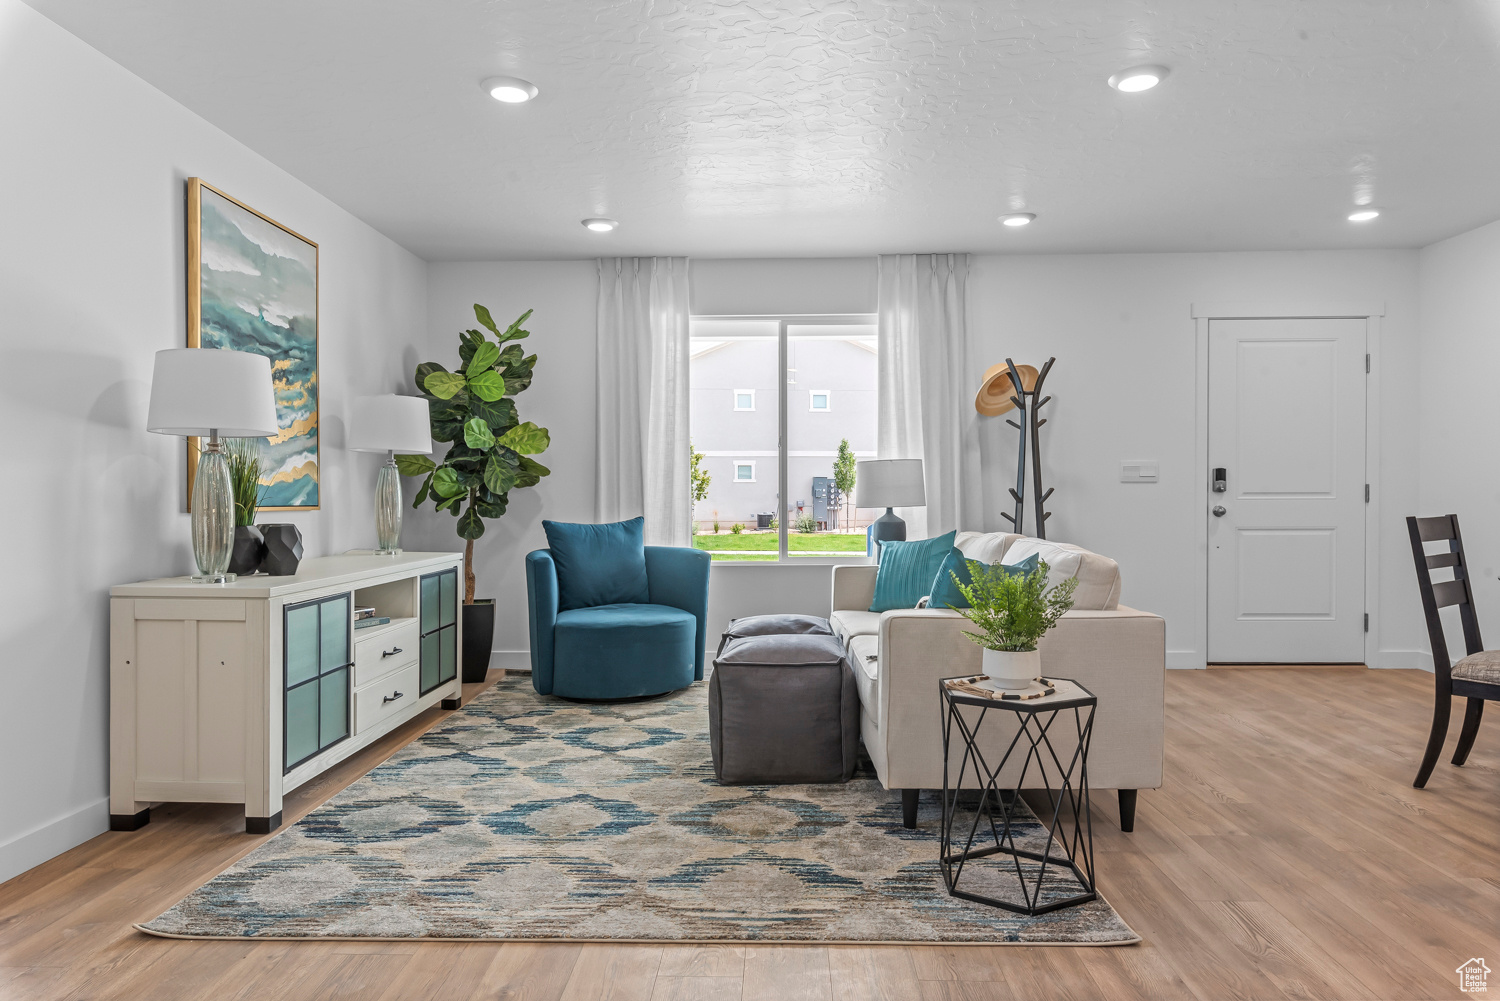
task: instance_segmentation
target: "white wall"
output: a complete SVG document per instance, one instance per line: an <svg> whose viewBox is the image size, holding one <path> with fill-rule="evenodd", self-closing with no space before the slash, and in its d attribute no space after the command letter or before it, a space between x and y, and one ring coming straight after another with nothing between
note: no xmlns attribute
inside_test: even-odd
<svg viewBox="0 0 1500 1001"><path fill-rule="evenodd" d="M1381 437L1383 476L1377 485L1380 580L1378 614L1371 617L1379 654L1370 658L1376 666L1416 666L1422 643L1419 611L1407 600L1411 570L1403 518L1416 505L1416 423L1408 389L1417 361L1416 253L1411 251L1019 256L983 256L972 259L969 282L970 367L977 373L1008 356L1039 367L1050 355L1058 358L1044 389L1054 397L1041 433L1044 483L1055 487L1047 535L1107 554L1121 564L1124 603L1166 616L1169 665L1202 665L1201 630L1205 617L1202 487L1195 471L1195 323L1190 314L1192 303L1242 303L1274 308L1384 303L1374 375L1385 407L1370 418ZM987 530L1002 530L1014 473L1016 432L1000 418L979 418L965 399L965 417L980 422ZM1160 481L1152 485L1118 483L1118 464L1123 459L1159 460Z"/></svg>
<svg viewBox="0 0 1500 1001"><path fill-rule="evenodd" d="M309 556L372 544L372 487L381 457L343 453L343 414L351 394L394 390L404 368L399 346L425 327L425 263L16 0L0 0L0 178L5 203L0 238L0 411L7 431L5 457L12 487L0 494L8 572L0 591L4 683L0 710L0 881L107 829L108 587L116 583L191 572L183 442L143 431L154 351L185 344L185 178L202 178L320 243L320 376L322 383L321 511L286 517L302 526Z"/></svg>
<svg viewBox="0 0 1500 1001"><path fill-rule="evenodd" d="M1401 400L1421 421L1419 460L1415 463L1421 482L1420 505L1414 512L1426 516L1458 513L1469 561L1482 634L1492 648L1500 635L1500 580L1500 464L1500 405L1496 398L1496 372L1500 370L1500 225L1500 221L1427 247L1420 252L1422 362L1419 394L1414 400L1409 392ZM1456 658L1465 652L1455 611L1445 613L1449 652ZM1403 601L1415 607L1419 600L1409 555L1403 565ZM1420 647L1430 652L1424 632Z"/></svg>

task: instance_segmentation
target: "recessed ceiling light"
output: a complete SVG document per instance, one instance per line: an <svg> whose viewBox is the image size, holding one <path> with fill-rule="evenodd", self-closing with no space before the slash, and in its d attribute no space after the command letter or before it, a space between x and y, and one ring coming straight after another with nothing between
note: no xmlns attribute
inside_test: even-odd
<svg viewBox="0 0 1500 1001"><path fill-rule="evenodd" d="M481 88L497 101L514 104L524 103L533 99L538 95L538 88L527 81L512 77L491 77L482 81Z"/></svg>
<svg viewBox="0 0 1500 1001"><path fill-rule="evenodd" d="M1378 218L1380 214L1378 210L1372 209L1361 209L1349 214L1347 218L1352 222L1367 222Z"/></svg>
<svg viewBox="0 0 1500 1001"><path fill-rule="evenodd" d="M1022 227L1031 223L1036 217L1034 213L1011 213L1000 217L1001 223L1008 227Z"/></svg>
<svg viewBox="0 0 1500 1001"><path fill-rule="evenodd" d="M591 231L596 232L609 232L614 230L618 226L618 222L614 220L605 218L591 218L582 220L582 224Z"/></svg>
<svg viewBox="0 0 1500 1001"><path fill-rule="evenodd" d="M1110 77L1108 82L1111 87L1126 93L1136 93L1155 88L1168 74L1169 70L1165 67L1157 65L1146 65L1125 70Z"/></svg>

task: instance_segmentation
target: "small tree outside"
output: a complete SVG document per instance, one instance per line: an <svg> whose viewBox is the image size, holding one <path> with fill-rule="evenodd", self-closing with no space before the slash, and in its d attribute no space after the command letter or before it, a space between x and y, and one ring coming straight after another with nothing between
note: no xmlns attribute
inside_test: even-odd
<svg viewBox="0 0 1500 1001"><path fill-rule="evenodd" d="M703 465L704 453L699 451L690 442L690 477L692 508L690 516L696 526L696 504L706 499L711 482L711 475ZM717 534L718 527L716 522L714 530Z"/></svg>
<svg viewBox="0 0 1500 1001"><path fill-rule="evenodd" d="M834 465L834 486L842 498L845 511L844 530L849 530L848 504L852 496L856 481L856 456L849 443L848 438L843 438L840 443Z"/></svg>

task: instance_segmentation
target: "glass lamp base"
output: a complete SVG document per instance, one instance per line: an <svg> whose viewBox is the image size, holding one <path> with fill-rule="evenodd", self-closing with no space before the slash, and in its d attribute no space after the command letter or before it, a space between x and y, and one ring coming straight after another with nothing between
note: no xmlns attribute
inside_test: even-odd
<svg viewBox="0 0 1500 1001"><path fill-rule="evenodd" d="M229 583L233 582L237 579L237 575L233 573L215 573L203 574L195 574L190 576L190 581L194 583L207 584L216 584Z"/></svg>
<svg viewBox="0 0 1500 1001"><path fill-rule="evenodd" d="M386 549L384 548L378 548L372 551L374 555L381 556L393 556L402 554L404 550L397 548Z"/></svg>

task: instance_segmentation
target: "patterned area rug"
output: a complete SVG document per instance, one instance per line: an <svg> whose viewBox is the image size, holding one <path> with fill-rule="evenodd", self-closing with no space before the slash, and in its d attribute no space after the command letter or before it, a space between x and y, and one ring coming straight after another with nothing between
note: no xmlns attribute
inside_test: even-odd
<svg viewBox="0 0 1500 1001"><path fill-rule="evenodd" d="M1140 940L1103 899L1032 918L948 896L936 860L938 802L924 799L919 830L901 827L900 799L865 772L848 784L738 787L717 785L711 769L705 684L657 701L624 705L581 705L535 695L525 677L507 679L140 929L158 935L196 938L909 942L1116 945ZM1046 888L1062 896L1076 891L1070 876ZM1039 848L1044 830L1031 818L1028 837Z"/></svg>

